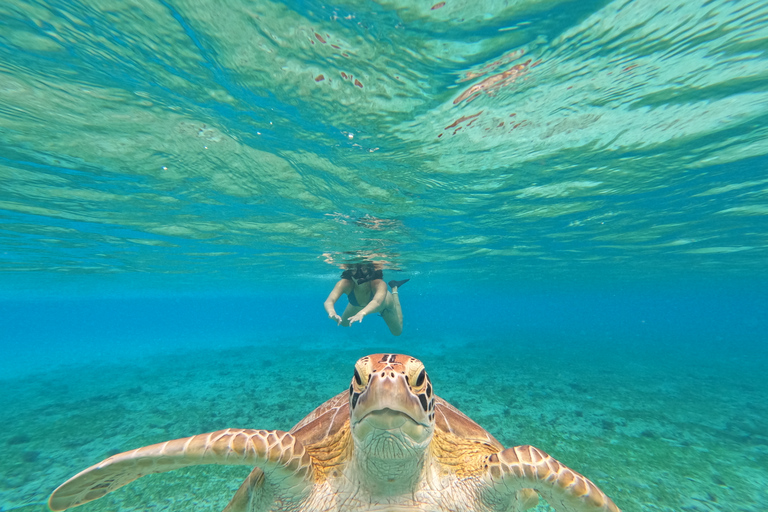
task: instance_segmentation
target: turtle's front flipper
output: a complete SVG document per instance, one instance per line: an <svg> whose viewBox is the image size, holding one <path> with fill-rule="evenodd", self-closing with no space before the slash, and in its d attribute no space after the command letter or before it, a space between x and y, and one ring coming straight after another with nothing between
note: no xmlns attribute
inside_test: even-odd
<svg viewBox="0 0 768 512"><path fill-rule="evenodd" d="M494 490L500 494L513 493L528 488L534 489L558 512L621 512L619 508L590 480L562 464L544 452L532 446L525 445L506 449L496 454L488 456L486 477L490 482Z"/></svg>
<svg viewBox="0 0 768 512"><path fill-rule="evenodd" d="M292 494L296 494L296 488L304 484L307 492L313 483L312 461L301 442L287 432L272 430L229 429L206 434L164 442L115 455L77 474L55 490L49 499L49 507L54 511L62 511L99 498L147 474L166 472L188 466L209 464L226 465L245 465L259 467L269 483L271 474L277 476L274 480L279 486L292 487Z"/></svg>

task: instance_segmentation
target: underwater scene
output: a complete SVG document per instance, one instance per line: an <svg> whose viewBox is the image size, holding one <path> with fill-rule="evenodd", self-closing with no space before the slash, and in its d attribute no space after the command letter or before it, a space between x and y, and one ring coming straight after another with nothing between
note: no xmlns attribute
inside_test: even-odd
<svg viewBox="0 0 768 512"><path fill-rule="evenodd" d="M325 435L319 444L339 442L346 487L333 490L334 469L283 487L271 477L226 512L301 510L307 512L453 512L507 510L574 512L765 512L768 508L768 26L768 3L756 0L281 1L265 0L8 0L0 3L0 511L48 512L50 495L69 478L111 456L153 444L229 428L288 431L330 398L344 393L348 437ZM234 440L219 459L200 464L208 449L177 463L157 455L132 476L147 475L117 490L121 468L83 485L71 501L66 487L49 506L90 511L223 511L257 463L227 464ZM385 470L379 458L364 466L361 431L397 416L414 432L428 431L425 469L404 480L407 489L429 485L425 474L450 467L478 487L471 493L436 489L427 502L414 490L404 502L374 473ZM439 419L452 412L438 397L462 412L505 448L532 445L592 481L587 497L613 500L596 506L563 479L515 474L507 456L490 455L485 469L462 450L469 433ZM399 411L395 400L357 420L381 380L358 359L377 353L410 400L416 412ZM395 376L397 353L418 358L412 378ZM503 488L536 490L541 498L507 502ZM307 484L321 500L291 505ZM294 428L292 435L310 448L309 436Z"/></svg>

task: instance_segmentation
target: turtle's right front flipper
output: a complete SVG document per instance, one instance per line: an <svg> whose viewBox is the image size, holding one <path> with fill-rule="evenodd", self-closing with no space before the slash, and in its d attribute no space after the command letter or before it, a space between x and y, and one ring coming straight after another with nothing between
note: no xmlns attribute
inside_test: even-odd
<svg viewBox="0 0 768 512"><path fill-rule="evenodd" d="M49 499L49 507L54 511L62 511L99 498L147 474L167 472L187 466L212 464L221 465L244 465L257 467L264 471L267 482L273 481L281 487L292 488L292 494L303 484L308 492L313 483L312 460L302 443L289 433L275 430L228 429L165 442L115 455L77 474L55 490Z"/></svg>
<svg viewBox="0 0 768 512"><path fill-rule="evenodd" d="M494 490L499 494L511 495L527 489L534 489L558 512L621 512L611 499L606 495L590 480L569 468L544 452L532 446L526 445L506 449L498 453L488 456L486 463L486 477Z"/></svg>

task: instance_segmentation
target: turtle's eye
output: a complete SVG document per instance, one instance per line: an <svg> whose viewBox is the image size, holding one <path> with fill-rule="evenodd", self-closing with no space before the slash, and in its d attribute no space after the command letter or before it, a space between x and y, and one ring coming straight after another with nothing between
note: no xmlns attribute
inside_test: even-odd
<svg viewBox="0 0 768 512"><path fill-rule="evenodd" d="M424 385L429 379L423 366L417 373L411 373L409 377L409 383L414 390L415 391L419 392Z"/></svg>
<svg viewBox="0 0 768 512"><path fill-rule="evenodd" d="M354 386L361 390L367 386L369 379L369 372L364 368L358 369L357 366L354 370L353 378L353 382Z"/></svg>

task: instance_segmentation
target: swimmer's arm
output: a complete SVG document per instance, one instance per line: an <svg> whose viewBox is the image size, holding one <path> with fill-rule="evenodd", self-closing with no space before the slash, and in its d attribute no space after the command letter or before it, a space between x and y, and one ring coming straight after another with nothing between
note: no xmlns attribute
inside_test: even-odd
<svg viewBox="0 0 768 512"><path fill-rule="evenodd" d="M345 279L341 279L336 284L324 303L324 307L326 312L330 318L341 322L341 318L336 313L334 306L336 301L340 298L342 294L348 293L351 286L351 280Z"/></svg>
<svg viewBox="0 0 768 512"><path fill-rule="evenodd" d="M382 280L377 280L373 283L375 286L375 293L369 303L363 310L367 313L378 310L378 309L384 302L387 296L388 292L386 283Z"/></svg>

